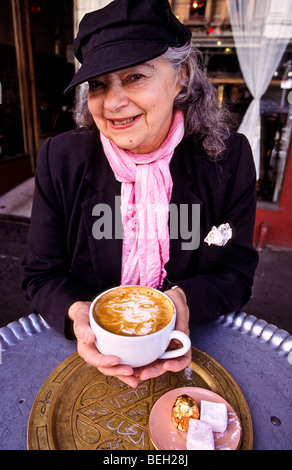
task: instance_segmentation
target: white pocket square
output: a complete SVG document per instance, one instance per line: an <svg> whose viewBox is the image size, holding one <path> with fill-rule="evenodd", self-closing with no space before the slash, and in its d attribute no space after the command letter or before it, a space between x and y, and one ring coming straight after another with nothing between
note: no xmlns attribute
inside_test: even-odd
<svg viewBox="0 0 292 470"><path fill-rule="evenodd" d="M224 224L221 224L218 228L214 225L211 230L208 234L204 240L204 242L208 243L209 247L212 244L218 246L224 246L232 236L232 230L229 224L228 223Z"/></svg>

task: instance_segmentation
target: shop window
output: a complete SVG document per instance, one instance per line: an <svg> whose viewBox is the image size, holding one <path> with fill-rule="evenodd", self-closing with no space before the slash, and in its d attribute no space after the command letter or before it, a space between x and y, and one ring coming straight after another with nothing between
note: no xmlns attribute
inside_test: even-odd
<svg viewBox="0 0 292 470"><path fill-rule="evenodd" d="M207 0L203 2L190 2L188 18L185 22L193 33L192 41L202 53L205 67L211 79L219 89L218 97L220 106L225 101L233 112L234 122L234 128L238 129L245 113L252 99L251 95L243 77L238 59L233 37L226 0ZM275 204L279 203L291 142L292 116L292 45L291 40L268 88L261 100L261 142L260 169L257 184L258 201Z"/></svg>
<svg viewBox="0 0 292 470"><path fill-rule="evenodd" d="M0 52L1 56L0 67L0 195L9 190L34 174L38 152L43 142L47 137L64 131L74 127L71 110L73 97L67 98L62 93L75 73L72 47L74 26L73 15L73 0L7 0L3 0L1 4L0 27Z"/></svg>
<svg viewBox="0 0 292 470"><path fill-rule="evenodd" d="M0 161L16 155L20 155L24 153L24 146L22 128L22 122L18 78L16 55L13 28L13 19L10 1L5 1L5 8L1 8L0 23L0 54L1 58L0 65L0 81L1 85L0 102Z"/></svg>
<svg viewBox="0 0 292 470"><path fill-rule="evenodd" d="M30 0L30 14L32 47L34 59L34 66L36 86L36 95L38 108L39 134L40 144L47 137L68 130L74 126L72 118L72 97L66 97L63 93L74 74L74 59L72 47L73 37L73 0Z"/></svg>
<svg viewBox="0 0 292 470"><path fill-rule="evenodd" d="M292 125L292 68L292 49L289 44L279 66L275 72L273 80L261 100L261 159L260 178L258 184L258 199L261 201L267 201L277 203L279 199L286 166L290 150L290 146Z"/></svg>
<svg viewBox="0 0 292 470"><path fill-rule="evenodd" d="M267 90L261 100L261 142L260 171L257 186L258 201L278 203L281 193L281 189L290 148L292 121L292 73L290 68L292 64L292 48L289 44L287 49L275 74ZM219 88L219 99L226 102L233 113L234 123L234 129L238 128L251 101L252 97L243 79L237 58L235 48L228 47L228 55L224 48L207 48L203 50L206 68L210 76Z"/></svg>
<svg viewBox="0 0 292 470"><path fill-rule="evenodd" d="M190 20L201 20L204 18L206 6L206 1L204 0L198 0L194 1L192 0L190 3Z"/></svg>

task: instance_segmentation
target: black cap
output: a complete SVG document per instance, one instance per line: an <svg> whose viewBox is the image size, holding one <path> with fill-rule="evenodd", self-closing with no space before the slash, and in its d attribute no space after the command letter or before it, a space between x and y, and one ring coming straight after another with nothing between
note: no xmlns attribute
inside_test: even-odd
<svg viewBox="0 0 292 470"><path fill-rule="evenodd" d="M67 93L78 85L94 77L126 68L151 60L163 54L170 47L180 47L191 41L191 31L178 20L172 12L168 0L114 0L103 8L86 14L80 22L78 34L73 43L74 51L76 57L82 65L64 92Z"/></svg>

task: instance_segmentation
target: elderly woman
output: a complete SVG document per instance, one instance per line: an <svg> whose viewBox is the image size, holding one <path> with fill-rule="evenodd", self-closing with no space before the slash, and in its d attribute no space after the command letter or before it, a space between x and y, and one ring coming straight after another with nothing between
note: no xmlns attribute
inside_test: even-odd
<svg viewBox="0 0 292 470"><path fill-rule="evenodd" d="M249 300L258 256L253 246L253 231L256 199L254 166L250 148L245 137L229 130L227 123L228 113L218 108L216 90L202 71L199 52L191 45L191 33L173 16L167 0L116 0L102 9L85 15L74 43L75 53L82 65L67 89L67 93L81 85L76 112L77 128L64 134L48 139L41 149L35 179L35 193L27 251L22 263L24 288L34 310L44 317L48 323L68 337L76 337L79 355L106 375L114 375L135 388L140 380L157 376L168 370L177 372L190 364L191 352L177 359L161 360L137 370L121 364L116 356L101 355L96 348L88 317L90 301L100 292L117 285L137 284L162 289L175 303L177 310L177 329L188 333L189 325L204 320L212 320L223 314L239 309ZM213 240L207 233L223 225L229 235L225 240L218 231Z"/></svg>

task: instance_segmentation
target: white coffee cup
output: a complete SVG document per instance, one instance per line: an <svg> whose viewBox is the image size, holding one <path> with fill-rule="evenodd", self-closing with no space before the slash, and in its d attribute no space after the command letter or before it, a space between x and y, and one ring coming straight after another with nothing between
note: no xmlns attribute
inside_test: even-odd
<svg viewBox="0 0 292 470"><path fill-rule="evenodd" d="M113 355L120 358L120 363L129 365L135 368L147 365L158 359L169 359L182 356L190 349L191 345L190 338L184 333L174 329L176 320L176 310L174 305L170 298L162 292L156 291L172 303L174 309L174 313L170 322L162 329L153 333L141 336L125 336L113 333L102 328L96 321L94 317L94 307L97 301L105 294L118 288L115 287L104 292L97 296L91 304L89 313L90 325L95 335L96 339L95 344L100 353L107 355ZM172 339L178 339L182 344L181 348L166 351ZM138 287L136 286L128 286L131 287Z"/></svg>

